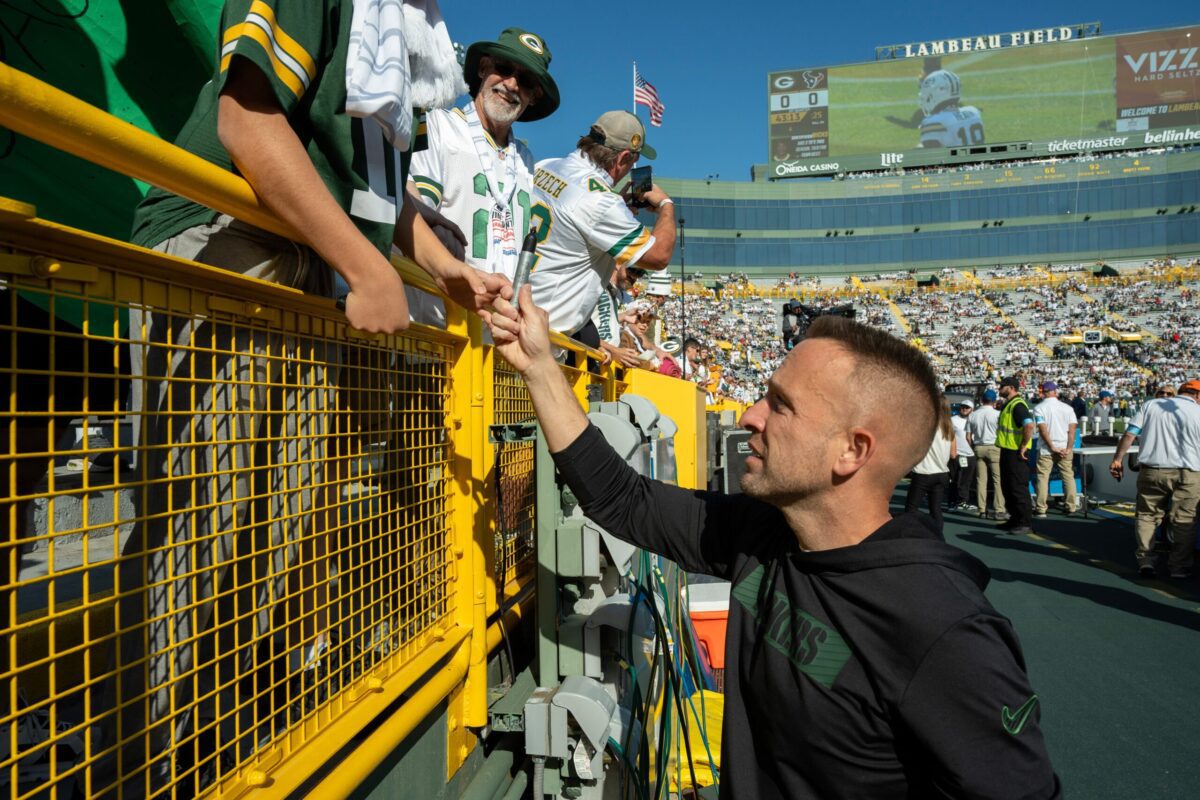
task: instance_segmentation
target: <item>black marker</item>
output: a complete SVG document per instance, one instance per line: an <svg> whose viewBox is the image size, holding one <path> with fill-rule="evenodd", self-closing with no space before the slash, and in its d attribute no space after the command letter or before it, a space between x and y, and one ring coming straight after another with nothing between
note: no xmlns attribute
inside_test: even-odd
<svg viewBox="0 0 1200 800"><path fill-rule="evenodd" d="M525 237L518 260L515 274L512 282L513 288L513 305L517 304L520 291L523 286L528 283L533 265L536 258L537 232L531 229Z"/></svg>

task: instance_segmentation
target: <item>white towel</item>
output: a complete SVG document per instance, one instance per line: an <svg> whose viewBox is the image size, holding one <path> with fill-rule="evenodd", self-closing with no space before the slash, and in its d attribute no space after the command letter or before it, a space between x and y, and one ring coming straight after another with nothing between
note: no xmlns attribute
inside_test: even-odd
<svg viewBox="0 0 1200 800"><path fill-rule="evenodd" d="M435 0L353 0L353 13L346 67L347 114L363 118L372 118L380 125L389 141L402 152L409 148L414 106L427 108L447 106L466 89L446 29Z"/></svg>
<svg viewBox="0 0 1200 800"><path fill-rule="evenodd" d="M468 87L463 77L463 71L436 0L409 0L404 4L405 36L409 54L413 107L426 109L447 108L454 104L457 98L467 93Z"/></svg>

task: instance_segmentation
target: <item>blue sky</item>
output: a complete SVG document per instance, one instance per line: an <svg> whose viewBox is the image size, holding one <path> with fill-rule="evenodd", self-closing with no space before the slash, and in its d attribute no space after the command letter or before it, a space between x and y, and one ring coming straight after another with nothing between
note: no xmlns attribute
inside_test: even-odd
<svg viewBox="0 0 1200 800"><path fill-rule="evenodd" d="M632 107L632 61L636 61L644 77L657 87L667 109L662 128L649 128L648 139L658 150L654 173L675 178L700 178L719 173L721 180L749 180L750 164L766 162L766 75L769 71L873 60L875 46L1100 21L1106 34L1200 23L1200 15L1190 3L1135 3L1114 1L1021 3L934 3L921 12L916 4L877 1L808 3L766 2L759 0L670 2L592 3L534 0L499 2L439 0L452 38L465 44L496 37L503 28L516 25L545 37L553 55L551 71L560 88L563 103L552 117L515 128L539 159L563 155L603 110ZM638 113L648 121L644 107Z"/></svg>

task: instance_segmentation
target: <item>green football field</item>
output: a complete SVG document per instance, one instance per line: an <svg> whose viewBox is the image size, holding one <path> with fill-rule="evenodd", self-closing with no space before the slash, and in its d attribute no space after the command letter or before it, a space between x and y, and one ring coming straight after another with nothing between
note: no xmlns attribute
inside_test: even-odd
<svg viewBox="0 0 1200 800"><path fill-rule="evenodd" d="M1116 115L1114 49L1112 38L1046 46L1038 46L942 56L941 68L956 72L962 83L962 104L976 106L982 115L987 143L1048 140L1113 134ZM918 126L921 117L916 99L925 58L906 59L829 68L829 156L843 156L915 149L918 145Z"/></svg>

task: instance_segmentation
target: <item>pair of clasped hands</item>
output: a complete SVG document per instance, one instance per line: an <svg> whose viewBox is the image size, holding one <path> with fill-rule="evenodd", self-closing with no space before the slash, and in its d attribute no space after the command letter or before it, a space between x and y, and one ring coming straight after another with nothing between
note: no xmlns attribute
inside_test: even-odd
<svg viewBox="0 0 1200 800"><path fill-rule="evenodd" d="M459 264L464 269L452 278L436 281L447 297L479 316L490 329L496 349L518 372L523 372L540 357L548 357L553 362L553 355L550 348L548 314L533 303L531 288L527 283L521 288L519 298L514 299L511 282L502 275L482 273L465 265Z"/></svg>
<svg viewBox="0 0 1200 800"><path fill-rule="evenodd" d="M527 284L522 286L518 297L514 299L511 285L506 284L496 292L490 308L477 308L477 312L485 324L489 326L496 351L502 355L517 372L523 373L538 360L545 359L554 360L551 348L547 313L533 302L531 286Z"/></svg>

